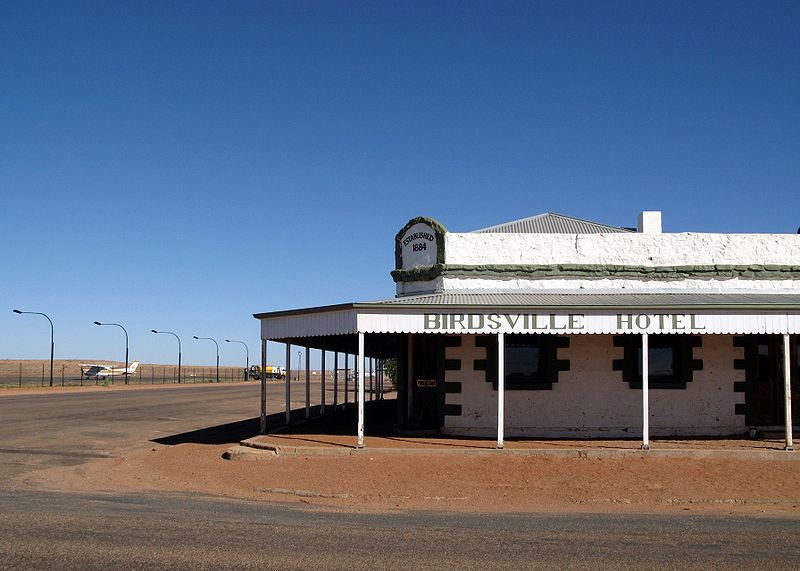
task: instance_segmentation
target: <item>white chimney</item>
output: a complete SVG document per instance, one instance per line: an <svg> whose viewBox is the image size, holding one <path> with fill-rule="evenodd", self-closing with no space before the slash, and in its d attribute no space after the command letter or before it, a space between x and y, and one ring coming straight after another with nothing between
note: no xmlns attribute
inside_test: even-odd
<svg viewBox="0 0 800 571"><path fill-rule="evenodd" d="M638 232L649 234L658 234L662 233L662 215L661 211L643 211L638 218Z"/></svg>

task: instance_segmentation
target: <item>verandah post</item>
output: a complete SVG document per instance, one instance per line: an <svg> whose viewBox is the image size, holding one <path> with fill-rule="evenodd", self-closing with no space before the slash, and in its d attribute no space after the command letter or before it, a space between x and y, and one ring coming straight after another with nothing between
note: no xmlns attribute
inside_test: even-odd
<svg viewBox="0 0 800 571"><path fill-rule="evenodd" d="M784 364L783 368L784 380L785 435L785 450L793 451L792 419L791 390L791 362L790 339L789 334L783 334L783 350Z"/></svg>
<svg viewBox="0 0 800 571"><path fill-rule="evenodd" d="M497 344L498 357L497 370L498 403L497 424L497 442L496 449L504 449L504 361L505 356L504 347L504 333L498 333Z"/></svg>
<svg viewBox="0 0 800 571"><path fill-rule="evenodd" d="M323 348L321 351L321 401L320 414L325 416L326 386L326 350Z"/></svg>
<svg viewBox="0 0 800 571"><path fill-rule="evenodd" d="M310 366L309 362L310 352L310 347L306 345L305 350L305 415L306 419L310 419Z"/></svg>
<svg viewBox="0 0 800 571"><path fill-rule="evenodd" d="M261 349L261 373L260 377L261 383L261 404L260 427L260 434L265 434L267 427L267 393L266 380L267 346L267 340L262 338ZM245 375L250 374L246 369Z"/></svg>
<svg viewBox="0 0 800 571"><path fill-rule="evenodd" d="M642 333L642 391L643 423L642 450L650 450L649 433L649 339L647 333Z"/></svg>
<svg viewBox="0 0 800 571"><path fill-rule="evenodd" d="M286 347L286 364L285 387L285 401L286 409L285 413L286 425L291 424L291 408L290 404L291 394L290 380L291 374L291 345L287 340Z"/></svg>
<svg viewBox="0 0 800 571"><path fill-rule="evenodd" d="M344 396L344 408L346 409L349 402L349 379L350 381L349 372L349 353L345 353L345 363Z"/></svg>
<svg viewBox="0 0 800 571"><path fill-rule="evenodd" d="M358 355L357 359L358 377L358 435L357 448L364 448L364 410L365 390L364 367L364 362L365 344L364 333L358 332Z"/></svg>
<svg viewBox="0 0 800 571"><path fill-rule="evenodd" d="M333 404L334 414L338 408L338 357L339 353L338 350L334 352L334 375L333 382L334 380L333 399Z"/></svg>

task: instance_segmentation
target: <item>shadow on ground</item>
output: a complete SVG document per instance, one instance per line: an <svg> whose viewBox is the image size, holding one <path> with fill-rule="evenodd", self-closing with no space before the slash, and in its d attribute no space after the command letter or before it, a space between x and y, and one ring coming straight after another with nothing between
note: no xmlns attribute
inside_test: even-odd
<svg viewBox="0 0 800 571"><path fill-rule="evenodd" d="M357 433L357 409L351 402L347 407L339 406L336 411L329 405L324 416L319 405L310 408L310 419L306 418L305 407L291 411L291 422L287 427L285 411L269 415L267 419L267 433L273 434L275 438L295 440L297 445L309 444L352 447L354 441L340 438L344 436L355 438ZM465 448L493 448L496 442L494 438L475 438L429 434L395 433L396 409L396 398L365 403L365 436L382 438L396 446L406 447L427 446ZM151 441L159 444L172 445L187 443L218 445L226 444L234 445L260 434L260 418L253 418L159 438ZM661 438L650 443L656 448L700 448L709 449L720 448L743 449L783 449L784 442L780 439L755 439L738 436L725 437L683 437ZM600 439L576 439L508 438L505 445L510 448L554 448L639 449L642 440L636 438L606 440Z"/></svg>
<svg viewBox="0 0 800 571"><path fill-rule="evenodd" d="M326 414L322 415L320 405L311 407L310 414L311 418L307 421L304 408L293 410L291 414L291 425L287 427L285 413L275 413L267 417L267 432L283 429L294 434L319 434L356 435L357 425L357 409L352 404L346 408L340 406L335 412L330 404L326 409ZM260 423L259 417L245 420L214 426L154 439L152 442L164 445L173 445L189 443L214 445L225 444L236 444L243 440L259 435ZM387 400L368 402L365 407L365 435L370 436L392 436L396 411L396 399Z"/></svg>
<svg viewBox="0 0 800 571"><path fill-rule="evenodd" d="M196 430L164 437L152 440L152 442L165 445L174 445L188 443L215 445L220 444L234 444L259 433L259 418L253 418L235 422Z"/></svg>

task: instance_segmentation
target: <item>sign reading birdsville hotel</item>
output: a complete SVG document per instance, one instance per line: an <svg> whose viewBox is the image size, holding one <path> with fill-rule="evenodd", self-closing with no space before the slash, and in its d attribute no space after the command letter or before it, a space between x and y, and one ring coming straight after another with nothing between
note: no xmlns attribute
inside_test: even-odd
<svg viewBox="0 0 800 571"><path fill-rule="evenodd" d="M424 309L420 312L410 310L388 314L381 311L360 313L357 327L364 332L428 333L449 334L489 334L506 333L570 335L593 334L680 334L697 335L740 334L744 331L760 331L767 334L800 333L800 314L779 312L754 314L708 310L688 313L652 311L573 311L475 310L439 312Z"/></svg>
<svg viewBox="0 0 800 571"><path fill-rule="evenodd" d="M434 332L487 333L592 333L598 331L614 331L618 333L702 333L706 328L701 317L695 314L670 314L664 313L648 314L618 313L614 315L588 315L581 313L490 313L486 314L474 313L425 313L424 318L424 330Z"/></svg>

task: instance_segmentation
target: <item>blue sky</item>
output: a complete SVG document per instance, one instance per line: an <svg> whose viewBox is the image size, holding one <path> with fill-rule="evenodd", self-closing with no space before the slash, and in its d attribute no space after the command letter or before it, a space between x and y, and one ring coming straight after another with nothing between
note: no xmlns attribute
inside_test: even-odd
<svg viewBox="0 0 800 571"><path fill-rule="evenodd" d="M243 347L221 342L226 338L247 341L254 361L258 348L257 312L392 297L393 236L411 217L432 216L453 231L466 231L549 211L620 226L634 226L641 210L663 210L665 231L795 233L800 225L800 5L796 2L27 2L0 2L0 223L3 278L0 282L0 358L48 358L49 327L43 317L13 315L11 308L46 312L55 322L56 358L123 359L122 331L93 325L93 320L122 323L130 333L131 359L168 363L175 361L174 338L150 334L151 328L175 331L182 337L184 364L213 364L213 343L192 340L192 334L219 340L222 365L241 364Z"/></svg>

